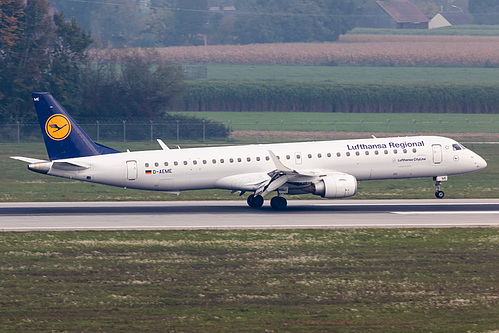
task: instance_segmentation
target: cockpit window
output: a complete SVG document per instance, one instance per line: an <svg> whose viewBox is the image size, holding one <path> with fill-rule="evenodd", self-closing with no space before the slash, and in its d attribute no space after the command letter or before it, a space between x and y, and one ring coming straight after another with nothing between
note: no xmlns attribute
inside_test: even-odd
<svg viewBox="0 0 499 333"><path fill-rule="evenodd" d="M453 145L453 150L456 151L458 151L462 149L462 147L458 144L453 144L452 147Z"/></svg>

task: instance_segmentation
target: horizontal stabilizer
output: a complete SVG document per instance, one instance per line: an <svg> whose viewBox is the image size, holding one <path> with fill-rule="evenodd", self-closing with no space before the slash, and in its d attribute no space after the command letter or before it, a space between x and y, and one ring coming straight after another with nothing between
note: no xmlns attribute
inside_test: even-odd
<svg viewBox="0 0 499 333"><path fill-rule="evenodd" d="M34 163L49 162L45 160L31 158L19 156L12 156L9 158L22 161L28 163Z"/></svg>

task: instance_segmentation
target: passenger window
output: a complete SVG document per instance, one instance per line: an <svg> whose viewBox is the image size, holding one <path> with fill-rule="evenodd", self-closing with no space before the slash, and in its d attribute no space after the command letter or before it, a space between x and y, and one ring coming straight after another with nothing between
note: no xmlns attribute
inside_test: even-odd
<svg viewBox="0 0 499 333"><path fill-rule="evenodd" d="M158 167L159 165L159 163L157 162L155 162L155 166Z"/></svg>
<svg viewBox="0 0 499 333"><path fill-rule="evenodd" d="M237 161L240 162L243 160L240 158L238 158Z"/></svg>
<svg viewBox="0 0 499 333"><path fill-rule="evenodd" d="M366 156L369 155L369 151L365 151L365 154Z"/></svg>
<svg viewBox="0 0 499 333"><path fill-rule="evenodd" d="M388 150L384 150L384 154L388 154Z"/></svg>
<svg viewBox="0 0 499 333"><path fill-rule="evenodd" d="M317 156L319 157L317 158L322 158L322 154L320 153L319 152Z"/></svg>
<svg viewBox="0 0 499 333"><path fill-rule="evenodd" d="M393 152L395 154L399 153L398 152L397 149L394 149Z"/></svg>
<svg viewBox="0 0 499 333"><path fill-rule="evenodd" d="M379 153L380 152L376 150L374 153L376 154L374 155L378 155Z"/></svg>
<svg viewBox="0 0 499 333"><path fill-rule="evenodd" d="M356 156L359 156L360 154L360 152L358 151L356 151Z"/></svg>
<svg viewBox="0 0 499 333"><path fill-rule="evenodd" d="M212 164L216 164L216 159L212 159Z"/></svg>
<svg viewBox="0 0 499 333"><path fill-rule="evenodd" d="M269 161L271 159L269 158L271 157L267 156L265 157L266 161Z"/></svg>
<svg viewBox="0 0 499 333"><path fill-rule="evenodd" d="M413 148L412 152L413 150L413 153L416 153L417 152L416 148Z"/></svg>
<svg viewBox="0 0 499 333"><path fill-rule="evenodd" d="M229 160L230 163L233 163L234 161L233 157L232 159L231 157Z"/></svg>
<svg viewBox="0 0 499 333"><path fill-rule="evenodd" d="M149 163L145 163L145 167L149 167Z"/></svg>
<svg viewBox="0 0 499 333"><path fill-rule="evenodd" d="M197 165L197 160L194 160L193 163L195 165Z"/></svg>
<svg viewBox="0 0 499 333"><path fill-rule="evenodd" d="M186 161L184 161L183 164L186 165L189 163Z"/></svg>
<svg viewBox="0 0 499 333"><path fill-rule="evenodd" d="M260 161L260 157L256 157L256 161Z"/></svg>
<svg viewBox="0 0 499 333"><path fill-rule="evenodd" d="M289 160L290 160L290 155L286 155L286 159Z"/></svg>
<svg viewBox="0 0 499 333"><path fill-rule="evenodd" d="M348 152L347 151L346 156L350 156L350 152Z"/></svg>
<svg viewBox="0 0 499 333"><path fill-rule="evenodd" d="M338 151L336 155L338 156L336 157L341 157L341 153L339 152Z"/></svg>
<svg viewBox="0 0 499 333"><path fill-rule="evenodd" d="M224 163L224 159L220 159L220 163Z"/></svg>
<svg viewBox="0 0 499 333"><path fill-rule="evenodd" d="M313 157L312 156L311 154L308 154L308 157L309 159Z"/></svg>
<svg viewBox="0 0 499 333"><path fill-rule="evenodd" d="M178 166L178 162L176 160L174 163L175 166Z"/></svg>
<svg viewBox="0 0 499 333"><path fill-rule="evenodd" d="M327 157L330 158L331 157L331 153L327 153Z"/></svg>
<svg viewBox="0 0 499 333"><path fill-rule="evenodd" d="M205 160L203 160L203 164L207 164L207 161Z"/></svg>
<svg viewBox="0 0 499 333"><path fill-rule="evenodd" d="M407 149L403 149L403 153L407 153Z"/></svg>
<svg viewBox="0 0 499 333"><path fill-rule="evenodd" d="M164 166L168 166L168 162L164 162Z"/></svg>
<svg viewBox="0 0 499 333"><path fill-rule="evenodd" d="M247 162L251 162L251 158L249 157L247 157Z"/></svg>

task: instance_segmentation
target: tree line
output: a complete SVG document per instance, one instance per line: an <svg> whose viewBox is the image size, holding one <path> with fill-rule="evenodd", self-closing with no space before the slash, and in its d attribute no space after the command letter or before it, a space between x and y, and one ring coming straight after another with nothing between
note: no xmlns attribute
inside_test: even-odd
<svg viewBox="0 0 499 333"><path fill-rule="evenodd" d="M35 122L37 118L31 99L31 92L48 91L76 118L101 118L118 117L122 119L143 118L162 121L168 121L173 118L165 113L165 107L185 92L185 87L182 67L160 59L151 52L140 53L131 53L119 59L111 59L105 63L93 63L88 60L86 49L93 43L90 33L81 28L75 18L67 21L64 12L49 15L49 3L45 0L28 0L25 6L23 0L2 0L0 7L0 123ZM228 134L224 126L219 126L220 133L215 136L223 137ZM192 121L200 122L200 119L183 119L183 124Z"/></svg>
<svg viewBox="0 0 499 333"><path fill-rule="evenodd" d="M69 17L76 17L83 27L92 32L96 47L121 46L143 47L180 45L231 44L325 41L336 41L338 37L354 27L355 19L363 3L370 0L308 0L230 0L226 1L200 0L141 0L83 1L50 0L57 10L66 12Z"/></svg>

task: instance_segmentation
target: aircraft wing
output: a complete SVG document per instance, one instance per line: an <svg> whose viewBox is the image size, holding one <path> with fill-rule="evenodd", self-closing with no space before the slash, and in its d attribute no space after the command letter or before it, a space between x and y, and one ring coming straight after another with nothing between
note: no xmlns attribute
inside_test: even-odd
<svg viewBox="0 0 499 333"><path fill-rule="evenodd" d="M255 191L255 196L260 195L264 196L271 192L276 190L288 182L312 183L318 180L326 171L322 170L295 170L285 166L273 152L269 150L270 156L275 166L275 169L267 173L263 172L234 175L220 179L217 183L218 186L234 190L247 191ZM335 170L327 170L328 173L335 172Z"/></svg>

